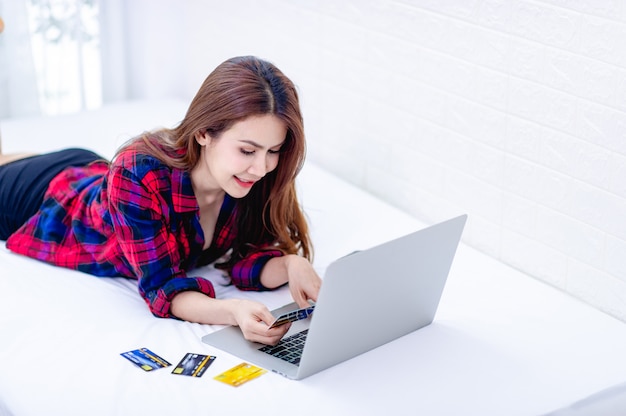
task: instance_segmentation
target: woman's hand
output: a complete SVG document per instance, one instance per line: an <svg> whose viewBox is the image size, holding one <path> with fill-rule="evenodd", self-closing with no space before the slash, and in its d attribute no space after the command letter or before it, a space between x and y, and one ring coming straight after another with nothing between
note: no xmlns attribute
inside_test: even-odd
<svg viewBox="0 0 626 416"><path fill-rule="evenodd" d="M301 309L310 306L308 300L316 301L320 290L322 281L313 268L311 264L307 259L297 255L287 255L279 257L275 257L268 261L263 269L261 276L261 283L267 288L275 288L289 282L290 293L295 301Z"/></svg>
<svg viewBox="0 0 626 416"><path fill-rule="evenodd" d="M250 341L257 342L268 345L276 345L289 329L291 325L290 323L269 329L275 318L267 308L266 306L258 302L247 300L234 300L233 313L236 323L240 328L245 338Z"/></svg>
<svg viewBox="0 0 626 416"><path fill-rule="evenodd" d="M290 292L294 301L298 304L300 308L310 307L309 300L316 302L321 287L322 281L308 260L299 256L293 256L288 259L287 264L287 272Z"/></svg>
<svg viewBox="0 0 626 416"><path fill-rule="evenodd" d="M226 324L239 326L246 340L262 343L268 345L275 345L285 334L290 329L290 323L272 329L268 329L275 319L266 306L258 302L240 299L228 299L220 300L209 297L202 293L193 291L184 291L173 297L171 311L174 316L187 321L208 324Z"/></svg>

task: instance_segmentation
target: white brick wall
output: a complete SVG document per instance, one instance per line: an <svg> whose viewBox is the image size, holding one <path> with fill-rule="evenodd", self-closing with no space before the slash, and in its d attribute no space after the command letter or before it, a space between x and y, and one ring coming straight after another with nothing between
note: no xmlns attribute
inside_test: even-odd
<svg viewBox="0 0 626 416"><path fill-rule="evenodd" d="M255 54L273 61L299 85L303 99L310 159L429 223L466 211L470 217L464 240L488 254L568 292L626 321L626 0L345 0L189 1L184 3L185 22L158 22L187 41L176 52L185 83L184 95L191 96L210 69L231 55ZM166 0L149 3L154 7Z"/></svg>

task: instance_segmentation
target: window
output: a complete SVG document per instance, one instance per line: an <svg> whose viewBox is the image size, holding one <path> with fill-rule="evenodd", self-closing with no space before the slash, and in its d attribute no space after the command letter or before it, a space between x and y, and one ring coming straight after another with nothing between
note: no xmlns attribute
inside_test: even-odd
<svg viewBox="0 0 626 416"><path fill-rule="evenodd" d="M28 18L31 37L31 45L36 74L40 105L42 114L51 115L78 111L83 109L96 108L101 105L102 97L98 13L99 9L97 0L28 0Z"/></svg>

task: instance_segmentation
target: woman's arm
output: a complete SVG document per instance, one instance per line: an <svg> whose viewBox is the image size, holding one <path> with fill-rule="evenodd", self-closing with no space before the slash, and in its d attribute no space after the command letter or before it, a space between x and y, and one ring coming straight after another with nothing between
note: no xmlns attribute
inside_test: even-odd
<svg viewBox="0 0 626 416"><path fill-rule="evenodd" d="M308 300L317 301L318 296L322 281L307 259L297 255L286 255L279 257L274 257L267 262L262 270L260 278L263 286L270 289L278 287L289 282L290 291L295 302L301 307L305 307L309 306Z"/></svg>
<svg viewBox="0 0 626 416"><path fill-rule="evenodd" d="M270 329L267 327L276 319L263 304L257 302L239 299L227 299L221 300L212 298L200 292L192 291L179 292L172 300L170 312L175 316L186 321L208 324L219 324L236 325L240 327L245 338L251 341L258 342L268 345L275 345L289 329L289 324Z"/></svg>

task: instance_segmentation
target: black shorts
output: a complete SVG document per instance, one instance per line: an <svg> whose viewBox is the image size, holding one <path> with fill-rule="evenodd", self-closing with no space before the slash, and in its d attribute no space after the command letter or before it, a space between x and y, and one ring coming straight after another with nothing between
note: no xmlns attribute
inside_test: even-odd
<svg viewBox="0 0 626 416"><path fill-rule="evenodd" d="M73 167L85 166L97 160L104 160L102 157L90 151L82 149L67 149L56 152L39 155L17 160L0 166L0 240L5 240L31 217L37 212L41 205L46 191L53 178L66 168Z"/></svg>

